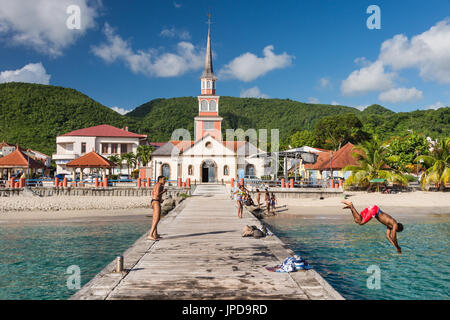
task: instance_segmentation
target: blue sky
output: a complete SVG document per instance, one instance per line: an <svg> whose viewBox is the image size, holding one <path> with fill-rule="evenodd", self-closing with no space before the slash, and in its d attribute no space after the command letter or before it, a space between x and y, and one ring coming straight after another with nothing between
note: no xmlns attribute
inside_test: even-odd
<svg viewBox="0 0 450 320"><path fill-rule="evenodd" d="M276 1L160 0L151 1L89 0L0 0L0 82L17 81L35 82L74 88L107 106L130 110L152 99L164 97L196 96L200 90L199 77L202 71L207 31L207 12L212 12L212 41L215 73L219 76L218 95L287 98L300 101L347 105L360 108L377 102L395 111L407 111L448 106L450 101L450 0L371 1L357 0ZM67 29L67 6L75 4L81 8L81 30ZM381 11L381 29L369 30L365 23L370 16L365 10L371 5L378 5Z"/></svg>

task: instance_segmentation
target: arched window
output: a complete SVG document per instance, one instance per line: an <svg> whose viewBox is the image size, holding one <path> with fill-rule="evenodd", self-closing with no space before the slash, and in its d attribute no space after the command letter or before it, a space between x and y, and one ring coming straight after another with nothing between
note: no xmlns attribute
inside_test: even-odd
<svg viewBox="0 0 450 320"><path fill-rule="evenodd" d="M207 81L207 89L211 89L211 81Z"/></svg>
<svg viewBox="0 0 450 320"><path fill-rule="evenodd" d="M217 109L217 104L215 100L210 100L209 107L209 111L216 111Z"/></svg>
<svg viewBox="0 0 450 320"><path fill-rule="evenodd" d="M201 81L201 88L204 89L205 89L205 81Z"/></svg>
<svg viewBox="0 0 450 320"><path fill-rule="evenodd" d="M253 164L248 164L246 167L245 175L248 176L255 176L255 168Z"/></svg>
<svg viewBox="0 0 450 320"><path fill-rule="evenodd" d="M229 174L229 169L227 165L225 165L224 168L223 174L224 176L228 176Z"/></svg>
<svg viewBox="0 0 450 320"><path fill-rule="evenodd" d="M208 111L208 104L207 100L201 100L201 111Z"/></svg>
<svg viewBox="0 0 450 320"><path fill-rule="evenodd" d="M216 82L214 81L213 80L212 85L213 89L216 89Z"/></svg>
<svg viewBox="0 0 450 320"><path fill-rule="evenodd" d="M193 175L193 167L194 166L190 165L188 167L188 175Z"/></svg>
<svg viewBox="0 0 450 320"><path fill-rule="evenodd" d="M161 175L167 178L168 180L170 177L170 168L169 164L163 164L161 168Z"/></svg>

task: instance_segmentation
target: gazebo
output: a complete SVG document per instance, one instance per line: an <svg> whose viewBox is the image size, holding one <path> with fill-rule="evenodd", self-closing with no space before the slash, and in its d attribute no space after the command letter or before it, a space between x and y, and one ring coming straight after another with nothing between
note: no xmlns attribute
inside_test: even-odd
<svg viewBox="0 0 450 320"><path fill-rule="evenodd" d="M76 172L79 167L80 169L80 180L84 179L83 178L83 169L88 168L92 169L93 168L102 170L102 175L103 179L106 178L106 169L110 169L117 166L115 163L105 158L94 151L90 152L78 158L67 163L65 167L73 168L73 180L76 180Z"/></svg>
<svg viewBox="0 0 450 320"><path fill-rule="evenodd" d="M31 169L33 174L37 169L41 169L45 167L45 166L42 162L38 161L26 154L17 146L16 150L5 156L0 159L0 164L1 174L3 174L3 169L8 169L8 180L12 179L11 178L11 171L14 169L22 169L22 173L23 171Z"/></svg>

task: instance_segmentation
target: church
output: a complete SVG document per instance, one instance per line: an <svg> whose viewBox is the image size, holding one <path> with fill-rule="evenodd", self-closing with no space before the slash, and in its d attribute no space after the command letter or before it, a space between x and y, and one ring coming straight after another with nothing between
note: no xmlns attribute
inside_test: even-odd
<svg viewBox="0 0 450 320"><path fill-rule="evenodd" d="M167 142L152 154L152 165L154 174L166 176L170 180L176 180L180 178L185 182L188 178L194 183L220 182L229 183L231 179L244 178L244 176L255 176L260 177L266 174L267 162L266 158L250 157L263 152L254 145L247 141L223 141L221 125L223 118L219 116L220 98L216 93L216 78L213 70L211 40L211 30L209 26L208 33L204 71L201 77L201 93L198 97L198 115L194 119L194 140L172 141Z"/></svg>

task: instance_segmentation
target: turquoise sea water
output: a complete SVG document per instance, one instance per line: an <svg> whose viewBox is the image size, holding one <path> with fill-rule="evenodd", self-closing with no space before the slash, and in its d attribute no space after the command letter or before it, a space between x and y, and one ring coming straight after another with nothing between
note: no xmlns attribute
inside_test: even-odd
<svg viewBox="0 0 450 320"><path fill-rule="evenodd" d="M85 284L114 259L138 239L149 227L149 220L145 222L110 222L73 224L30 225L18 226L8 225L0 226L0 299L36 299L40 300L55 299L67 299L77 291L69 290L66 285L68 275L66 271L69 266L76 265L80 267L81 275L81 287Z"/></svg>
<svg viewBox="0 0 450 320"><path fill-rule="evenodd" d="M372 221L366 225L360 226L347 219L343 221L342 217L302 217L291 215L279 216L265 220L270 224L273 231L298 254L305 258L331 285L347 299L449 299L450 275L450 251L449 246L450 224L450 216L420 217L400 218L405 228L403 232L399 233L398 240L404 254L399 255L385 237L386 228L377 221ZM372 273L367 273L367 268L372 265L379 266L381 289L368 289L367 282Z"/></svg>

